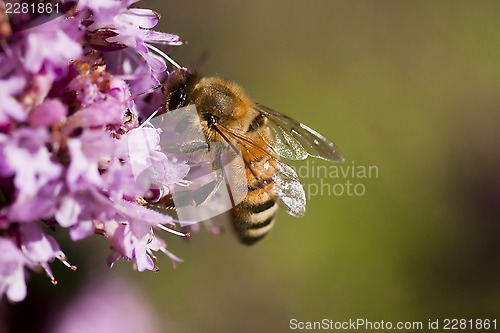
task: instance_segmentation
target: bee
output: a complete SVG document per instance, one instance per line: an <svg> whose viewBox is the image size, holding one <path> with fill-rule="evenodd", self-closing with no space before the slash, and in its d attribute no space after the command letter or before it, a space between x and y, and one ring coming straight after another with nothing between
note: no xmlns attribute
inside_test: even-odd
<svg viewBox="0 0 500 333"><path fill-rule="evenodd" d="M163 89L163 107L165 112L194 104L207 142L225 142L239 149L245 166L244 174L246 179L247 193L243 200L231 208L232 225L240 241L248 245L253 244L267 235L273 226L278 207L282 208L290 215L299 217L304 215L306 202L304 190L295 171L281 159L302 160L311 156L334 162L341 162L345 159L342 154L332 142L324 136L296 120L253 101L240 86L220 77L202 77L183 68L174 69ZM167 205L173 205L171 201Z"/></svg>

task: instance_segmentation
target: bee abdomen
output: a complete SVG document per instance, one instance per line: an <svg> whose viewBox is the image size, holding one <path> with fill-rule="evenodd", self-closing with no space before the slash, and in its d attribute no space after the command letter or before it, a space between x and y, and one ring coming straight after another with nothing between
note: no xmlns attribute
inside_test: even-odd
<svg viewBox="0 0 500 333"><path fill-rule="evenodd" d="M274 220L278 207L274 201L270 198L262 203L254 204L250 204L247 199L233 209L233 226L241 242L248 245L253 244L264 237L271 230L274 223Z"/></svg>

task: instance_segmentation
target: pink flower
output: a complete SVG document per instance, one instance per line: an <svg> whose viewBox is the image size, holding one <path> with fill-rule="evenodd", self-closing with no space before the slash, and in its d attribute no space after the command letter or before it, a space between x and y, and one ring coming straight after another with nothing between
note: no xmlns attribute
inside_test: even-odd
<svg viewBox="0 0 500 333"><path fill-rule="evenodd" d="M2 254L0 257L0 294L6 293L8 298L13 301L20 301L24 299L26 295L26 289L24 271L24 267L27 263L27 260L22 253L14 243L8 239L0 237L0 251Z"/></svg>
<svg viewBox="0 0 500 333"><path fill-rule="evenodd" d="M57 257L61 251L56 241L52 237L45 234L39 225L35 224L24 224L20 226L20 232L19 232L21 243L21 248L27 260L34 265L41 265L43 266L52 261Z"/></svg>
<svg viewBox="0 0 500 333"><path fill-rule="evenodd" d="M37 73L41 70L43 65L49 66L54 69L66 68L69 61L78 58L82 53L82 48L79 43L68 36L61 28L57 27L53 30L48 30L46 26L42 25L35 28L28 35L26 43L27 45L25 64L25 68L28 72ZM51 44L53 47L46 47ZM48 23L52 26L55 24Z"/></svg>
<svg viewBox="0 0 500 333"><path fill-rule="evenodd" d="M18 101L15 96L20 94L25 87L26 81L23 77L16 76L12 76L6 80L0 80L0 124L7 121L10 117L11 118L18 121L23 121L26 117L26 113L22 105Z"/></svg>
<svg viewBox="0 0 500 333"><path fill-rule="evenodd" d="M66 117L67 113L67 108L63 103L56 99L46 99L43 103L39 105L30 113L29 118L29 122L32 127L38 127L49 126L54 125L62 121Z"/></svg>

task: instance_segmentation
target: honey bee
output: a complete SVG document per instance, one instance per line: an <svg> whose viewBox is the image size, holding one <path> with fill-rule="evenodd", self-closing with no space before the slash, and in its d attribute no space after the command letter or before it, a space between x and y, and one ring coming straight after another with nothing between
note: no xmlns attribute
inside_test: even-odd
<svg viewBox="0 0 500 333"><path fill-rule="evenodd" d="M304 190L295 171L280 159L284 158L294 160L302 160L310 156L341 163L344 159L342 154L332 142L324 136L296 120L255 102L236 84L219 77L203 77L182 68L173 71L165 85L163 107L166 112L194 104L207 142L225 142L240 149L244 163L247 193L243 200L232 207L232 225L240 241L245 244L250 245L263 238L272 228L278 208L282 208L290 215L299 217L304 215L306 200ZM173 205L170 199L164 199L162 205Z"/></svg>

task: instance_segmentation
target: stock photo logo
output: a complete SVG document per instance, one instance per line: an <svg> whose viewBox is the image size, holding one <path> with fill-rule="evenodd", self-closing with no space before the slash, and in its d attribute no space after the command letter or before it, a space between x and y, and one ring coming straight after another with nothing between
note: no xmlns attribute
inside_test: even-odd
<svg viewBox="0 0 500 333"><path fill-rule="evenodd" d="M363 197L367 192L367 184L370 180L379 178L379 167L376 165L364 164L360 164L353 160L348 163L337 165L330 165L318 164L313 160L307 160L304 164L293 168L300 179L304 180L304 187L308 200L316 196L330 196Z"/></svg>
<svg viewBox="0 0 500 333"><path fill-rule="evenodd" d="M152 197L147 198L152 207L163 212L173 208L182 226L193 224L212 218L230 210L236 205L240 204L248 193L247 181L244 173L245 167L240 150L226 142L207 142L200 122L198 113L194 104L165 113L152 119L145 130L130 133L128 140L129 157L131 155L131 165L135 180L139 183L149 180L151 184L147 184L152 190ZM167 159L157 157L159 149L167 155ZM160 202L161 198L169 195L168 203ZM171 180L173 174L178 174L176 182ZM160 131L158 141L153 132ZM156 146L160 143L160 149Z"/></svg>

